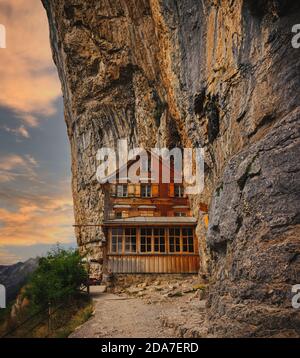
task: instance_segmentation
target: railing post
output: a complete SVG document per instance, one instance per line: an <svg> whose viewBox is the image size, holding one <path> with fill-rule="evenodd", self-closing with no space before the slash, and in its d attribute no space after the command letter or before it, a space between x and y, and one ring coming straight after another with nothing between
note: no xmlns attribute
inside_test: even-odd
<svg viewBox="0 0 300 358"><path fill-rule="evenodd" d="M48 335L50 335L52 330L52 323L51 321L52 309L50 301L48 304Z"/></svg>

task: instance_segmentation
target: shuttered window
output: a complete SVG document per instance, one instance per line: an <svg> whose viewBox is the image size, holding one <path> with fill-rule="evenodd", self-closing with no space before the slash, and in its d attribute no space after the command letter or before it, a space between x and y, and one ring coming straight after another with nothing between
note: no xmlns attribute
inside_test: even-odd
<svg viewBox="0 0 300 358"><path fill-rule="evenodd" d="M135 185L133 184L129 184L128 187L128 196L131 197L135 196Z"/></svg>
<svg viewBox="0 0 300 358"><path fill-rule="evenodd" d="M152 197L159 197L159 185L157 184L152 184Z"/></svg>
<svg viewBox="0 0 300 358"><path fill-rule="evenodd" d="M136 197L140 197L141 194L140 185L135 185L135 195Z"/></svg>

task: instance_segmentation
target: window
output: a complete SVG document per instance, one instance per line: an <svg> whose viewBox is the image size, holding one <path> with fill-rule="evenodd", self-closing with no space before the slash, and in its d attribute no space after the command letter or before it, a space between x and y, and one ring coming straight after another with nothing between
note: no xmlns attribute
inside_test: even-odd
<svg viewBox="0 0 300 358"><path fill-rule="evenodd" d="M136 228L125 228L125 253L136 253Z"/></svg>
<svg viewBox="0 0 300 358"><path fill-rule="evenodd" d="M184 212L175 212L174 215L176 217L186 217L186 213Z"/></svg>
<svg viewBox="0 0 300 358"><path fill-rule="evenodd" d="M181 229L179 228L170 228L169 231L169 250L171 253L176 252L180 252L180 233Z"/></svg>
<svg viewBox="0 0 300 358"><path fill-rule="evenodd" d="M127 186L126 184L124 185L117 185L117 196L120 197L127 197L128 195Z"/></svg>
<svg viewBox="0 0 300 358"><path fill-rule="evenodd" d="M191 228L182 228L182 244L183 246L182 251L191 253L194 252L194 246L193 233L193 229Z"/></svg>
<svg viewBox="0 0 300 358"><path fill-rule="evenodd" d="M141 229L140 242L140 252L143 253L147 253L152 251L152 244L151 246L152 238L152 228L143 228Z"/></svg>
<svg viewBox="0 0 300 358"><path fill-rule="evenodd" d="M122 218L122 212L121 211L119 212L115 212L115 218Z"/></svg>
<svg viewBox="0 0 300 358"><path fill-rule="evenodd" d="M141 197L151 197L151 184L142 184L141 187Z"/></svg>
<svg viewBox="0 0 300 358"><path fill-rule="evenodd" d="M184 190L183 186L179 184L175 184L174 187L174 196L177 197L183 197L184 195Z"/></svg>
<svg viewBox="0 0 300 358"><path fill-rule="evenodd" d="M194 229L191 227L174 227L170 228L156 227L144 227L140 228L136 227L131 227L117 228L115 227L110 229L111 231L110 254L134 254L138 253L145 254L162 254L168 252L172 254L183 254L194 253ZM169 243L167 248L166 237L166 229L169 233ZM137 246L137 234L139 230L140 242Z"/></svg>
<svg viewBox="0 0 300 358"><path fill-rule="evenodd" d="M123 229L121 228L113 228L111 234L111 252L114 253L122 253L122 245L123 233Z"/></svg>
<svg viewBox="0 0 300 358"><path fill-rule="evenodd" d="M163 253L166 251L165 246L165 229L163 228L155 228L153 229L154 243L154 252Z"/></svg>

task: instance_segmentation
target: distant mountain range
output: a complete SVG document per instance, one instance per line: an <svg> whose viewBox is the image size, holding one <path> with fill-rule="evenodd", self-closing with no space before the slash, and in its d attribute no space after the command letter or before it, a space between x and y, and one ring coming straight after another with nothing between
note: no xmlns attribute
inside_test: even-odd
<svg viewBox="0 0 300 358"><path fill-rule="evenodd" d="M0 265L0 283L6 287L7 301L8 302L14 299L17 295L20 289L25 283L28 277L38 266L39 258L32 258L24 262L19 262L15 264L11 265Z"/></svg>

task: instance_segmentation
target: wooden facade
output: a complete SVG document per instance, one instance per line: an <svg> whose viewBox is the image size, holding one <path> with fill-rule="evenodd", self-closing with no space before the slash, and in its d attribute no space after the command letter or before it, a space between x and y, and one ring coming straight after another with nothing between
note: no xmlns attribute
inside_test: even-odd
<svg viewBox="0 0 300 358"><path fill-rule="evenodd" d="M150 255L114 255L109 257L108 264L108 268L111 272L118 273L130 273L134 274L141 273L197 273L199 269L199 255L182 256L184 255L166 255L162 256Z"/></svg>
<svg viewBox="0 0 300 358"><path fill-rule="evenodd" d="M196 273L199 269L198 241L195 233L196 219L192 217L188 199L181 184L174 183L174 170L170 169L170 183L163 183L159 174L159 183L152 183L144 179L137 183L119 183L117 178L115 183L108 184L109 201L104 225L107 238L107 245L106 260L108 270L114 273ZM159 159L157 167L162 173L162 165ZM151 174L147 172L147 177Z"/></svg>
<svg viewBox="0 0 300 358"><path fill-rule="evenodd" d="M198 243L195 235L193 226L188 226L185 222L181 227L176 222L176 226L172 226L170 222L166 223L160 223L144 222L141 224L134 226L132 224L119 226L111 226L108 231L109 242L108 249L108 267L112 272L119 273L178 273L182 272L189 273L194 273L198 271L199 267Z"/></svg>

